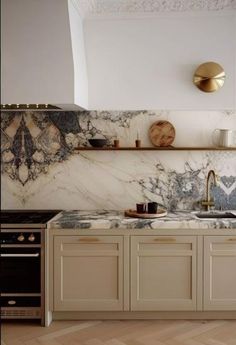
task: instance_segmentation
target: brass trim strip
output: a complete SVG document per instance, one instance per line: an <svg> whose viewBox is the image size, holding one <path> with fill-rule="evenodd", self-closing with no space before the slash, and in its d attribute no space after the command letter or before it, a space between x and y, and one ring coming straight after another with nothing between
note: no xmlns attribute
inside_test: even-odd
<svg viewBox="0 0 236 345"><path fill-rule="evenodd" d="M16 111L23 110L55 110L62 109L54 105L48 104L1 104L0 106L1 110L18 110Z"/></svg>

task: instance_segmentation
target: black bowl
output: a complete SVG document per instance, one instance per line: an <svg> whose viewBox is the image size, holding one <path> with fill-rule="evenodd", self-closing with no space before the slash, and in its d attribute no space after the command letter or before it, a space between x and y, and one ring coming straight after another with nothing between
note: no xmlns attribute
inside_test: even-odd
<svg viewBox="0 0 236 345"><path fill-rule="evenodd" d="M88 140L91 146L96 147L103 147L107 145L108 140L106 139L90 139Z"/></svg>

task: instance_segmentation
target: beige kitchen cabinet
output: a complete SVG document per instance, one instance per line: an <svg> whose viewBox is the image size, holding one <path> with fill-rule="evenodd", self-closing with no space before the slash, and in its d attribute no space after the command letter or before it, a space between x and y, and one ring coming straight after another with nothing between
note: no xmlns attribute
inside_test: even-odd
<svg viewBox="0 0 236 345"><path fill-rule="evenodd" d="M123 236L54 236L54 280L53 284L54 298L54 310L57 311L118 311L123 310L123 273L124 269L123 254Z"/></svg>
<svg viewBox="0 0 236 345"><path fill-rule="evenodd" d="M175 311L196 310L197 301L196 290L197 268L196 269L197 243L197 238L194 236L131 236L131 311Z"/></svg>
<svg viewBox="0 0 236 345"><path fill-rule="evenodd" d="M205 236L204 239L204 310L223 310L225 311L236 310L236 236Z"/></svg>

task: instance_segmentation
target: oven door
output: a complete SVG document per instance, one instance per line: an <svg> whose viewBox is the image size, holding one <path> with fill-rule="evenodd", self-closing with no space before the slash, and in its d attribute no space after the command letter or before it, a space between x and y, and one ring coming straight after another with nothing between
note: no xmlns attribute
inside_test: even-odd
<svg viewBox="0 0 236 345"><path fill-rule="evenodd" d="M40 248L25 248L19 247L11 248L1 247L1 293L40 293L40 258L41 254L40 252Z"/></svg>

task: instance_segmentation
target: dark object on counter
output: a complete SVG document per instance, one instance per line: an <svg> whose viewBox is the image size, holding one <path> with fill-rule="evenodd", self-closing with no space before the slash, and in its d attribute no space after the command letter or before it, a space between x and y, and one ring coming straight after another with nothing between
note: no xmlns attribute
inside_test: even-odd
<svg viewBox="0 0 236 345"><path fill-rule="evenodd" d="M50 210L35 210L37 211L31 210L2 210L0 213L0 224L20 224L18 225L25 224L37 224L36 228L40 227L38 228L45 227L44 224L46 223L61 211L59 210L52 211ZM42 226L40 225L43 224Z"/></svg>
<svg viewBox="0 0 236 345"><path fill-rule="evenodd" d="M125 210L125 217L129 217L145 219L152 219L164 217L167 215L167 211L164 209L158 208L157 212L155 214L151 214L144 212L146 213L139 213L135 211L137 210L128 209L130 210Z"/></svg>
<svg viewBox="0 0 236 345"><path fill-rule="evenodd" d="M114 146L115 148L119 148L120 146L119 141L120 140L116 139L114 141Z"/></svg>
<svg viewBox="0 0 236 345"><path fill-rule="evenodd" d="M136 148L140 148L141 146L141 140L137 139L136 141L135 139L135 144Z"/></svg>
<svg viewBox="0 0 236 345"><path fill-rule="evenodd" d="M144 214L142 213L146 213L146 204L144 203L137 203L136 206L137 213Z"/></svg>
<svg viewBox="0 0 236 345"><path fill-rule="evenodd" d="M108 141L106 140L108 139L103 138L105 139L90 139L88 140L91 146L94 147L102 147L106 146Z"/></svg>
<svg viewBox="0 0 236 345"><path fill-rule="evenodd" d="M158 203L154 202L149 202L148 204L148 208L147 212L150 214L154 214L157 213Z"/></svg>

